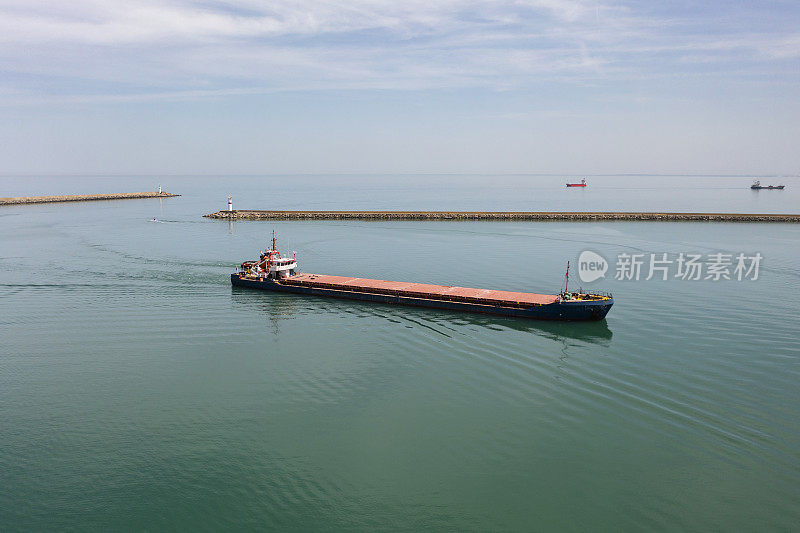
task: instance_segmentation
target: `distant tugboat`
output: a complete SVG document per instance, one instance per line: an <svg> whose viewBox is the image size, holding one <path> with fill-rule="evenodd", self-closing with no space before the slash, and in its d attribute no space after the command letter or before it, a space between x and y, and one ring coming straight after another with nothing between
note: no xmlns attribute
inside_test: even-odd
<svg viewBox="0 0 800 533"><path fill-rule="evenodd" d="M781 190L785 188L785 185L771 185L765 186L761 185L759 180L754 180L754 181L750 188L754 190L758 190L765 189L770 190L774 189Z"/></svg>
<svg viewBox="0 0 800 533"><path fill-rule="evenodd" d="M296 258L283 258L277 250L273 231L272 248L261 253L259 259L241 263L239 270L231 275L231 285L259 289L384 303L436 308L537 319L586 321L603 319L614 303L612 295L581 292L568 292L569 263L564 290L557 295L548 295L403 282L325 275L298 273Z"/></svg>
<svg viewBox="0 0 800 533"><path fill-rule="evenodd" d="M586 180L582 178L580 183L567 183L566 186L569 187L587 187Z"/></svg>

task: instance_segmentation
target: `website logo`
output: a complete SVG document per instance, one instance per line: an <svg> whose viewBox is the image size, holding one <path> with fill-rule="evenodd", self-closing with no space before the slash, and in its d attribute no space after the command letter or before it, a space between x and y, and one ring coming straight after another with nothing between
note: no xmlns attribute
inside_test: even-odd
<svg viewBox="0 0 800 533"><path fill-rule="evenodd" d="M608 269L608 262L600 255L592 251L586 250L580 253L578 261L578 266L579 276L582 282L589 283L604 277Z"/></svg>

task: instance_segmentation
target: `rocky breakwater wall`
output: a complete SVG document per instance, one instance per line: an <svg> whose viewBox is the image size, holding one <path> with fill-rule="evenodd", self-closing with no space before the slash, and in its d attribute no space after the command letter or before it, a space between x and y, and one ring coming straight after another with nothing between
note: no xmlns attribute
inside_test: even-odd
<svg viewBox="0 0 800 533"><path fill-rule="evenodd" d="M21 197L10 197L0 198L0 205L14 205L65 202L129 199L152 198L177 197L181 195L164 192L144 192L124 193L102 194L71 195L49 196Z"/></svg>
<svg viewBox="0 0 800 533"><path fill-rule="evenodd" d="M208 218L232 220L465 220L535 220L614 221L618 220L637 221L714 221L737 222L800 222L800 214L748 214L726 213L668 213L646 212L489 212L429 211L294 211L272 210L235 210L211 213L203 216Z"/></svg>

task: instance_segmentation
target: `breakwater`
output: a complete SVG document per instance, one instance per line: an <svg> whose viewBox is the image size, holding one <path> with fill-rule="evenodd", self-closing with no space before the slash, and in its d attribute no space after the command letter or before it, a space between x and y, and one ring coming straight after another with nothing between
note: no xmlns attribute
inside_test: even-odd
<svg viewBox="0 0 800 533"><path fill-rule="evenodd" d="M10 197L0 198L0 205L14 205L65 202L130 199L175 197L181 195L164 192L144 192L124 193L102 194L69 195L49 196L19 197Z"/></svg>
<svg viewBox="0 0 800 533"><path fill-rule="evenodd" d="M502 220L611 221L621 220L634 221L714 221L737 222L800 222L800 214L750 214L728 213L671 213L649 212L534 212L428 211L306 211L284 210L234 210L211 213L203 216L209 218L235 220L454 220L458 221L475 220Z"/></svg>

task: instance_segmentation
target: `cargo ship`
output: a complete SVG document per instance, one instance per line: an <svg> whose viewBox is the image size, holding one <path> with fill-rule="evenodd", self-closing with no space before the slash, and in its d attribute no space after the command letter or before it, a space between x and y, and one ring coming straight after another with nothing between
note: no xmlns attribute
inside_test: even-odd
<svg viewBox="0 0 800 533"><path fill-rule="evenodd" d="M565 185L568 187L587 187L587 184L585 179L580 179L582 180L578 183L569 183L569 182Z"/></svg>
<svg viewBox="0 0 800 533"><path fill-rule="evenodd" d="M569 320L576 321L603 320L614 303L612 294L568 291L569 277L569 266L568 262L564 289L559 294L551 295L483 289L316 274L298 272L296 254L290 258L281 256L276 247L276 240L273 232L271 248L261 253L258 260L244 261L236 272L231 274L231 283L235 286L292 293L348 299L381 303L445 309L478 313L547 320Z"/></svg>
<svg viewBox="0 0 800 533"><path fill-rule="evenodd" d="M783 190L785 187L785 185L769 185L765 186L761 184L759 180L754 180L754 181L750 188L754 190L760 190L765 189L770 190L774 189L779 190Z"/></svg>

